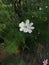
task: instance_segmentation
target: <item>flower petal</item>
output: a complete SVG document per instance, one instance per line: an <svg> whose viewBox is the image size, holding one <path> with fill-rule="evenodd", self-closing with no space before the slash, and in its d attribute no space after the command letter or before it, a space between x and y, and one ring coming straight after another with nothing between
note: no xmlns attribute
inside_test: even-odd
<svg viewBox="0 0 49 65"><path fill-rule="evenodd" d="M30 23L30 26L34 25L32 24L34 23Z"/></svg>
<svg viewBox="0 0 49 65"><path fill-rule="evenodd" d="M46 58L45 63L48 64L48 59L47 60Z"/></svg>
<svg viewBox="0 0 49 65"><path fill-rule="evenodd" d="M44 63L43 65L48 65Z"/></svg>
<svg viewBox="0 0 49 65"><path fill-rule="evenodd" d="M19 27L23 27L25 23L23 22L22 21L19 25Z"/></svg>
<svg viewBox="0 0 49 65"><path fill-rule="evenodd" d="M25 32L25 33L29 31L25 28L24 28L23 32Z"/></svg>
<svg viewBox="0 0 49 65"><path fill-rule="evenodd" d="M27 19L26 22L26 24L29 24L29 19Z"/></svg>
<svg viewBox="0 0 49 65"><path fill-rule="evenodd" d="M35 27L31 27L30 29L35 29Z"/></svg>
<svg viewBox="0 0 49 65"><path fill-rule="evenodd" d="M20 28L20 31L23 31L23 28Z"/></svg>
<svg viewBox="0 0 49 65"><path fill-rule="evenodd" d="M47 65L48 63L48 59L45 60L44 58L43 65Z"/></svg>
<svg viewBox="0 0 49 65"><path fill-rule="evenodd" d="M28 30L28 33L32 33L32 30Z"/></svg>

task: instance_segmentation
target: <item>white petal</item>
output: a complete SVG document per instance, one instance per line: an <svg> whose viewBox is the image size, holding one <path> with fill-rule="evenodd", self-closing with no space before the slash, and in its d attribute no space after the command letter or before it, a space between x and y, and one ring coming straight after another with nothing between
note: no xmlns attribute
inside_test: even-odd
<svg viewBox="0 0 49 65"><path fill-rule="evenodd" d="M29 24L29 19L27 19L26 22L26 24Z"/></svg>
<svg viewBox="0 0 49 65"><path fill-rule="evenodd" d="M19 27L23 27L25 23L23 22L22 21L19 25Z"/></svg>
<svg viewBox="0 0 49 65"><path fill-rule="evenodd" d="M29 33L32 33L32 30L28 30Z"/></svg>
<svg viewBox="0 0 49 65"><path fill-rule="evenodd" d="M27 29L24 29L23 32L27 33L28 32Z"/></svg>
<svg viewBox="0 0 49 65"><path fill-rule="evenodd" d="M32 24L34 23L30 23L30 26L34 25Z"/></svg>
<svg viewBox="0 0 49 65"><path fill-rule="evenodd" d="M23 31L23 28L20 28L20 31Z"/></svg>
<svg viewBox="0 0 49 65"><path fill-rule="evenodd" d="M31 27L30 29L35 29L35 27Z"/></svg>

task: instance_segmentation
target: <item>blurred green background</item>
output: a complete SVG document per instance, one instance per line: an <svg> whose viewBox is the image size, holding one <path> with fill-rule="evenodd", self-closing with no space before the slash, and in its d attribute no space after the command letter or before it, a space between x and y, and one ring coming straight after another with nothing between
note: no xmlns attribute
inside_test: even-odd
<svg viewBox="0 0 49 65"><path fill-rule="evenodd" d="M14 54L12 53L16 54L20 52L20 51L23 52L30 52L28 53L32 52L31 53L35 50L32 48L36 48L37 47L39 43L44 44L49 44L49 0L0 0L0 48L4 50L6 52L4 53L10 54ZM29 19L31 23L32 21L34 24L35 29L33 31L31 34L25 33L19 31L19 23L23 21L25 22L26 19ZM23 60L21 61L20 59L19 64L16 63L16 58L15 61L13 59L12 61L7 63L7 64L5 62L5 65L22 65L26 65L24 61Z"/></svg>

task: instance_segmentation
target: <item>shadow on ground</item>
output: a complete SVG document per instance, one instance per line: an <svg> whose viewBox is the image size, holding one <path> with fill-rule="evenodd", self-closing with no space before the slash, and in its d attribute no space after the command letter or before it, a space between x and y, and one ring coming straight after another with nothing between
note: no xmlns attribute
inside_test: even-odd
<svg viewBox="0 0 49 65"><path fill-rule="evenodd" d="M25 53L23 52L19 54L14 53L16 54L11 54L9 55L5 53L6 52L1 49L0 50L1 50L0 53L0 65L42 65L43 60L45 59L49 59L49 44L47 44L43 45L39 43L37 48L34 48L34 51L32 52Z"/></svg>

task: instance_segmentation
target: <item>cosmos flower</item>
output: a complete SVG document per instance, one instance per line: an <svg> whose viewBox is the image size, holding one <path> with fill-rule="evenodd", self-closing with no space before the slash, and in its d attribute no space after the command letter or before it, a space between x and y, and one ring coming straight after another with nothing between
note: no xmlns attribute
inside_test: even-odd
<svg viewBox="0 0 49 65"><path fill-rule="evenodd" d="M22 31L26 33L29 32L27 33L31 33L34 28L32 25L33 25L33 22L30 23L28 18L25 22L21 22L19 25L20 29L20 31Z"/></svg>
<svg viewBox="0 0 49 65"><path fill-rule="evenodd" d="M47 65L48 63L48 59L45 60L44 58L43 65Z"/></svg>

